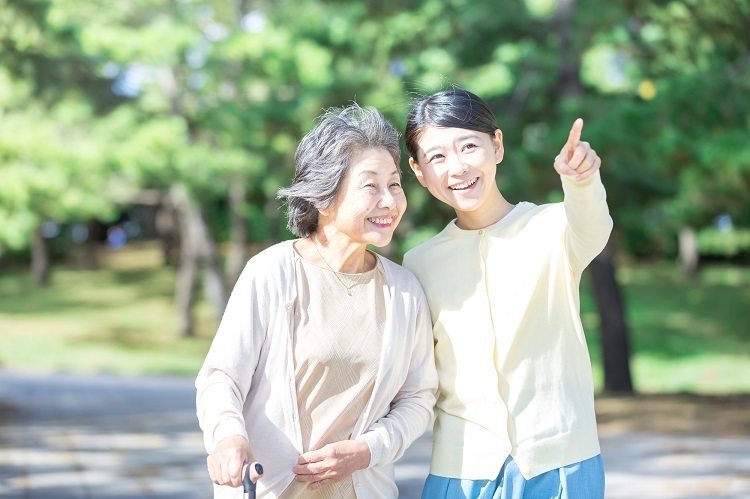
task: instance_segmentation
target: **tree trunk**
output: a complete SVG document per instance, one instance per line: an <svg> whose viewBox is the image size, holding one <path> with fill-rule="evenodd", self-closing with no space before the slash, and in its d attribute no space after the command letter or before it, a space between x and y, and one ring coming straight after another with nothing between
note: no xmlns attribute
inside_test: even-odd
<svg viewBox="0 0 750 499"><path fill-rule="evenodd" d="M221 266L218 252L215 244L209 234L207 225L202 216L199 217L201 224L201 230L199 234L199 246L201 249L201 261L204 267L204 274L203 279L205 296L214 309L217 318L219 319L223 316L227 303L227 295L225 279Z"/></svg>
<svg viewBox="0 0 750 499"><path fill-rule="evenodd" d="M571 23L576 6L576 0L559 0L556 12L554 18L555 28L559 39L558 54L559 67L558 80L558 94L564 97L572 97L580 95L581 91L581 85L579 76L580 72L580 59L573 46Z"/></svg>
<svg viewBox="0 0 750 499"><path fill-rule="evenodd" d="M73 251L76 263L76 267L81 270L94 270L100 268L99 250L101 246L101 242L94 240L94 235L99 226L97 222L93 221L87 224L86 227L88 234L85 240L77 245Z"/></svg>
<svg viewBox="0 0 750 499"><path fill-rule="evenodd" d="M279 228L280 224L279 205L278 201L273 197L269 197L265 203L264 210L268 223L267 241L269 246L279 242L280 240L280 232Z"/></svg>
<svg viewBox="0 0 750 499"><path fill-rule="evenodd" d="M178 314L178 332L183 337L191 337L195 336L195 330L194 307L196 300L196 295L198 272L198 258L196 248L194 248L194 242L188 237L183 237L180 252L180 257L176 282L175 298Z"/></svg>
<svg viewBox="0 0 750 499"><path fill-rule="evenodd" d="M169 195L165 194L161 203L157 209L154 218L154 225L156 236L159 242L165 264L171 266L179 266L180 242L182 238L180 231L180 224L179 217L170 199Z"/></svg>
<svg viewBox="0 0 750 499"><path fill-rule="evenodd" d="M621 393L633 393L630 372L630 358L628 332L624 311L621 289L616 277L612 248L609 243L602 253L594 259L590 266L594 291L600 318L604 368L604 383L606 391ZM557 92L561 99L575 98L581 94L580 69L580 53L574 45L572 36L573 32L571 24L576 6L576 0L559 0L554 20L555 28L559 38L559 68Z"/></svg>
<svg viewBox="0 0 750 499"><path fill-rule="evenodd" d="M699 254L696 234L692 227L686 226L680 229L678 240L679 246L679 259L681 268L683 275L689 278L695 277L699 266Z"/></svg>
<svg viewBox="0 0 750 499"><path fill-rule="evenodd" d="M198 264L204 264L204 289L207 299L213 305L218 319L223 315L227 301L227 293L217 251L206 222L197 203L192 199L184 185L175 183L170 189L170 196L180 221L180 241L181 251L179 276L175 295L177 299L180 313L181 335L186 336L194 336L194 317L193 319ZM171 114L178 116L187 121L191 143L194 139L193 124L186 118L180 99L180 88L175 68L162 72L161 85L165 93L169 97Z"/></svg>
<svg viewBox="0 0 750 499"><path fill-rule="evenodd" d="M611 393L632 394L633 390L630 369L630 353L628 329L624 312L624 306L621 289L615 277L615 267L611 246L607 245L603 252L592 261L590 268L596 302L600 318L600 324L604 370L604 390Z"/></svg>
<svg viewBox="0 0 750 499"><path fill-rule="evenodd" d="M31 270L33 278L38 285L47 287L50 283L50 261L47 243L42 233L41 226L34 233L31 242Z"/></svg>
<svg viewBox="0 0 750 499"><path fill-rule="evenodd" d="M178 307L180 332L183 336L194 336L194 308L199 264L204 266L204 291L208 300L212 305L218 318L222 316L226 305L227 295L218 255L206 223L198 207L190 197L183 185L174 185L169 192L180 222L180 261L175 295Z"/></svg>
<svg viewBox="0 0 750 499"><path fill-rule="evenodd" d="M247 224L244 214L244 207L246 200L246 189L244 179L242 175L237 175L229 187L230 221L231 228L230 243L227 256L227 274L229 283L234 284L237 280L246 262Z"/></svg>

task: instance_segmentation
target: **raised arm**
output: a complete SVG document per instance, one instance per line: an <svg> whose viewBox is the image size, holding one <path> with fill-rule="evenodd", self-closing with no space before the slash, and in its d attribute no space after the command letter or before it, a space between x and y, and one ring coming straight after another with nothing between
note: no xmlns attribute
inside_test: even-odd
<svg viewBox="0 0 750 499"><path fill-rule="evenodd" d="M604 249L612 229L612 222L606 202L606 192L602 183L599 171L601 159L589 143L581 140L583 120L579 118L573 123L569 136L559 155L555 158L554 167L560 176L564 193L564 205L567 222L565 234L565 242L572 271L580 274L596 255Z"/></svg>

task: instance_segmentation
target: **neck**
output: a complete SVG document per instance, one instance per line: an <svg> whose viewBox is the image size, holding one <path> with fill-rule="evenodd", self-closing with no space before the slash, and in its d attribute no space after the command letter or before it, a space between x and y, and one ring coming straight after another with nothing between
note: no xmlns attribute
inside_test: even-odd
<svg viewBox="0 0 750 499"><path fill-rule="evenodd" d="M353 243L346 237L336 234L326 234L326 230L321 230L306 239L312 247L313 253L316 258L312 258L313 261L323 259L320 265L328 267L337 272L351 274L359 274L371 269L372 265L365 244Z"/></svg>
<svg viewBox="0 0 750 499"><path fill-rule="evenodd" d="M497 222L507 215L515 206L508 202L502 195L499 190L495 190L491 196L483 202L479 208L471 211L457 211L457 226L462 229L467 230L476 230L485 228Z"/></svg>

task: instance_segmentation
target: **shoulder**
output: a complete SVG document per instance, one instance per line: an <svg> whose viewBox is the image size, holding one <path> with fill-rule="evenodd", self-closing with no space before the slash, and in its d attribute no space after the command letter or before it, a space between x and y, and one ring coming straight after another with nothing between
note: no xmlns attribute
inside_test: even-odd
<svg viewBox="0 0 750 499"><path fill-rule="evenodd" d="M285 241L282 241L262 250L251 258L247 263L264 264L276 261L282 262L285 259L289 258L291 251L293 251L292 245L294 241L292 240Z"/></svg>
<svg viewBox="0 0 750 499"><path fill-rule="evenodd" d="M396 285L419 286L417 279L412 272L403 266L398 264L383 256L378 254L379 263L382 267L389 281Z"/></svg>
<svg viewBox="0 0 750 499"><path fill-rule="evenodd" d="M276 244L261 251L249 259L243 272L243 277L246 274L255 278L277 278L281 275L285 275L291 270L293 270L293 240L288 240Z"/></svg>
<svg viewBox="0 0 750 499"><path fill-rule="evenodd" d="M406 298L408 297L418 302L422 302L426 303L426 298L422 287L419 281L413 272L405 267L394 262L385 257L378 255L379 263L382 267L389 285L394 290L396 294L400 294Z"/></svg>
<svg viewBox="0 0 750 499"><path fill-rule="evenodd" d="M417 263L428 260L433 253L434 249L444 244L450 240L446 233L447 228L444 228L443 230L428 240L412 248L405 253L403 261L404 266L413 271Z"/></svg>
<svg viewBox="0 0 750 499"><path fill-rule="evenodd" d="M561 219L565 220L565 208L563 202L548 203L539 205L528 202L519 203L518 209L519 211L517 219L525 225L531 223L557 222Z"/></svg>
<svg viewBox="0 0 750 499"><path fill-rule="evenodd" d="M549 215L549 214L564 210L564 205L562 201L556 202L540 204L536 204L531 202L523 202L519 203L518 208L522 215L531 216Z"/></svg>

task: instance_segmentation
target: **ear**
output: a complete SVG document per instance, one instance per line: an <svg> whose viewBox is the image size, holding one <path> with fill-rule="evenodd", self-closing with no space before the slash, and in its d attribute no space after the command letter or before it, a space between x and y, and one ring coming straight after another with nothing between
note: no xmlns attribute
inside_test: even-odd
<svg viewBox="0 0 750 499"><path fill-rule="evenodd" d="M494 147L494 152L495 156L496 164L502 162L504 155L503 135L500 129L496 129L493 138L492 136L492 140Z"/></svg>
<svg viewBox="0 0 750 499"><path fill-rule="evenodd" d="M320 221L321 217L326 218L326 217L330 217L334 211L335 203L336 205L336 200L334 199L335 200L331 201L327 207L318 209L318 215L319 213L318 220Z"/></svg>
<svg viewBox="0 0 750 499"><path fill-rule="evenodd" d="M411 157L409 159L409 165L414 173L419 183L424 187L426 187L422 170L418 163Z"/></svg>

